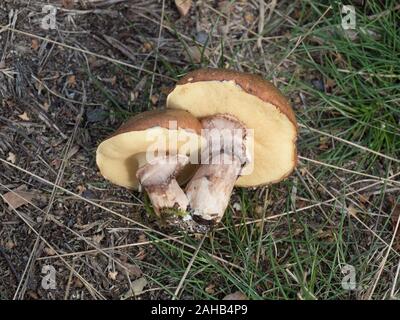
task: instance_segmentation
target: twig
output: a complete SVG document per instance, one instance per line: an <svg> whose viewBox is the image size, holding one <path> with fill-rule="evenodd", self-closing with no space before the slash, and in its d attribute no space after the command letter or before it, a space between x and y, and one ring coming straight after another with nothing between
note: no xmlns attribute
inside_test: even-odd
<svg viewBox="0 0 400 320"><path fill-rule="evenodd" d="M70 288L72 280L72 278L73 274L72 269L74 269L74 263L75 265L74 259L72 263L72 268L69 275L67 284L64 297L64 300L67 300L69 295Z"/></svg>
<svg viewBox="0 0 400 320"><path fill-rule="evenodd" d="M150 245L153 244L166 241L171 241L172 239L163 238L161 239L153 240L142 242L132 243L121 245L103 248L100 249L103 251L111 251L119 249L123 249L130 248L138 246ZM92 250L87 250L81 251L62 254L59 255L59 257L62 257L76 256L88 254L92 254L100 251L97 249L90 249ZM44 257L40 257L36 260L44 260L58 258L58 257L54 256L42 256ZM180 239L184 237L182 236L175 236L177 237L173 237L173 239Z"/></svg>
<svg viewBox="0 0 400 320"><path fill-rule="evenodd" d="M8 265L11 271L15 277L18 282L20 279L20 277L16 271L13 264L12 263L8 257L6 253L3 249L4 248L0 247L0 255L3 256L4 259Z"/></svg>
<svg viewBox="0 0 400 320"><path fill-rule="evenodd" d="M187 267L177 287L173 297L172 296L172 300L176 300L181 289L194 262L200 250L207 235L206 233L202 238Z"/></svg>
<svg viewBox="0 0 400 320"><path fill-rule="evenodd" d="M393 283L393 285L391 291L391 298L395 298L395 289L399 278L400 268L400 258L399 260L395 276Z"/></svg>
<svg viewBox="0 0 400 320"><path fill-rule="evenodd" d="M124 44L122 43L118 40L110 36L104 35L103 36L103 37L111 46L115 48L119 51L125 56L132 61L135 61L135 53L128 47Z"/></svg>
<svg viewBox="0 0 400 320"><path fill-rule="evenodd" d="M262 39L261 36L264 28L265 10L265 1L263 0L259 0L259 17L258 30L258 34L260 35L257 40L257 45L263 55L262 43Z"/></svg>

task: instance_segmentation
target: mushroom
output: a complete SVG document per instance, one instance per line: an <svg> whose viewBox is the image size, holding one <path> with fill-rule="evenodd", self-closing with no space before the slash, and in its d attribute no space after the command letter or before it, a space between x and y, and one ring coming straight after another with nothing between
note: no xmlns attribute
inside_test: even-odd
<svg viewBox="0 0 400 320"><path fill-rule="evenodd" d="M187 165L190 157L196 156L204 140L201 136L201 124L196 118L186 111L168 109L170 110L144 112L128 120L110 137L103 141L97 148L96 161L101 173L105 178L118 185L131 189L145 189L156 212L159 216L163 213L172 210L185 213L188 205L188 199L179 185L178 181L182 182L187 181L194 172L194 166Z"/></svg>
<svg viewBox="0 0 400 320"><path fill-rule="evenodd" d="M199 69L188 74L178 82L173 91L167 97L167 108L185 110L199 118L205 132L204 136L207 140L207 147L202 153L202 163L197 171L186 187L186 194L189 200L189 205L193 219L202 224L212 226L220 221L229 202L230 196L234 186L248 187L264 185L278 182L290 175L297 163L296 141L297 137L297 125L294 113L288 101L274 85L258 76L250 74L221 69ZM208 161L204 162L204 154L208 155Z"/></svg>

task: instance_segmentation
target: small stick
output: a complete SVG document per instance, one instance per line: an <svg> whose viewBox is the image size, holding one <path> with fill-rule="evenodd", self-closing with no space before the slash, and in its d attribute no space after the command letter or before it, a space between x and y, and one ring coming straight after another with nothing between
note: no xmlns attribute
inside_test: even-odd
<svg viewBox="0 0 400 320"><path fill-rule="evenodd" d="M8 257L6 253L2 247L0 247L0 255L3 256L3 257L7 263L11 271L15 277L18 282L20 278L14 267L14 266L11 261Z"/></svg>
<svg viewBox="0 0 400 320"><path fill-rule="evenodd" d="M179 293L183 286L184 282L185 281L190 270L201 248L207 235L207 232L202 238L187 267L177 287L173 297L172 296L172 300L176 300L178 297Z"/></svg>

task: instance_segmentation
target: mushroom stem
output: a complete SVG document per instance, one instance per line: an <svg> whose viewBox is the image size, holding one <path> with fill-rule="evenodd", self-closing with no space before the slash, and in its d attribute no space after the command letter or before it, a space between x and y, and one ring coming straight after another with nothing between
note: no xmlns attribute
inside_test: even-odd
<svg viewBox="0 0 400 320"><path fill-rule="evenodd" d="M247 153L245 140L246 136L246 130L242 123L235 118L231 116L219 114L215 116L205 118L201 121L204 129L204 133L208 144L206 149L202 154L201 164L198 170L188 184L186 188L186 194L189 200L190 209L193 219L200 224L212 226L220 222L228 205L233 188L238 177L241 174L242 168L249 160Z"/></svg>
<svg viewBox="0 0 400 320"><path fill-rule="evenodd" d="M168 155L164 156L156 157L139 168L136 174L141 186L145 189L148 195L156 213L159 215L167 209L172 209L182 211L186 211L188 206L188 199L184 192L180 187L176 180L176 177L181 170L188 162L189 158L185 155Z"/></svg>
<svg viewBox="0 0 400 320"><path fill-rule="evenodd" d="M232 164L202 164L196 173L189 183L186 189L186 193L189 201L192 212L193 219L200 224L213 225L219 222L222 218L229 201L234 185L241 170L241 163L239 159L234 157ZM231 155L223 153L221 158L230 159Z"/></svg>

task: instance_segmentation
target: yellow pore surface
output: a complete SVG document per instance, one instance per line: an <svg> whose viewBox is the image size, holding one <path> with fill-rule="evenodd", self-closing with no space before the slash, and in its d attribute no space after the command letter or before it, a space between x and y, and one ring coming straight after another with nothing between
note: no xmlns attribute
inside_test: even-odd
<svg viewBox="0 0 400 320"><path fill-rule="evenodd" d="M274 105L266 102L255 96L247 93L233 81L201 81L177 86L169 95L167 101L167 108L181 109L188 111L198 118L220 114L230 114L244 123L248 129L254 129L254 140L253 145L254 151L253 170L242 176L236 182L236 186L256 186L280 181L291 173L296 163L296 148L295 143L297 135L295 125Z"/></svg>

